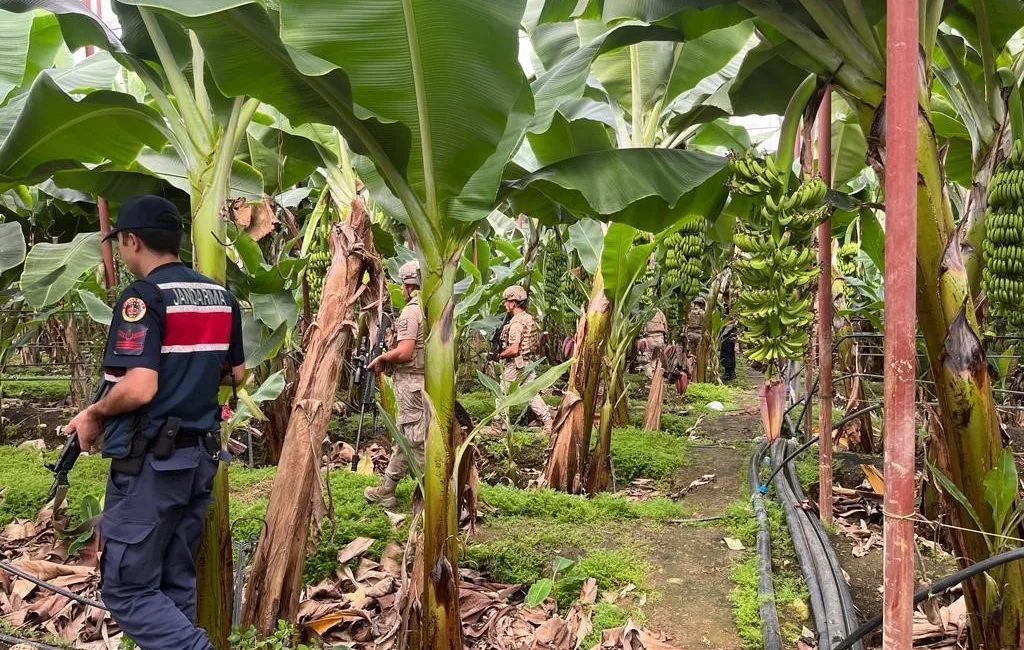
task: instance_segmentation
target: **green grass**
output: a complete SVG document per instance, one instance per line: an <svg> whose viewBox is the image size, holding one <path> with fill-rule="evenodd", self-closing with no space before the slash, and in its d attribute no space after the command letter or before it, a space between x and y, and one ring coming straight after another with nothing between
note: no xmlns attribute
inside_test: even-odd
<svg viewBox="0 0 1024 650"><path fill-rule="evenodd" d="M570 568L558 576L553 595L562 608L578 599L581 586L586 579L594 578L600 591L619 589L633 583L639 591L648 591L647 576L652 568L629 548L605 548L603 532L595 527L575 525L560 522L554 523L543 517L513 517L496 522L488 528L488 536L493 535L493 539L467 546L465 553L466 564L484 572L492 579L501 583L523 585L527 587L541 578L552 576L552 561L557 557L564 557L575 561ZM625 529L615 537L630 534Z"/></svg>
<svg viewBox="0 0 1024 650"><path fill-rule="evenodd" d="M688 430L696 423L697 415L688 415L684 416L673 413L663 412L661 418L661 431L677 437L681 437L687 435Z"/></svg>
<svg viewBox="0 0 1024 650"><path fill-rule="evenodd" d="M689 461L688 443L685 439L660 431L646 431L636 427L624 427L612 431L612 460L617 480L623 484L640 477L655 479L663 479L669 477L677 469Z"/></svg>
<svg viewBox="0 0 1024 650"><path fill-rule="evenodd" d="M482 501L495 509L497 517L535 517L568 524L591 524L605 522L644 519L658 521L685 516L686 510L682 505L664 497L641 501L631 502L621 497L606 493L602 493L590 499L548 489L523 490L505 485L492 485L480 483L480 496Z"/></svg>
<svg viewBox="0 0 1024 650"><path fill-rule="evenodd" d="M471 416L474 422L478 422L495 411L495 398L489 391L473 391L475 392L457 394L456 398Z"/></svg>
<svg viewBox="0 0 1024 650"><path fill-rule="evenodd" d="M377 539L369 554L377 558L388 540L406 540L407 526L393 530L382 508L365 501L362 492L365 487L379 483L380 477L337 471L330 474L331 491L336 519L333 541L329 521L325 521L320 544L315 554L306 563L306 579L314 583L335 569L337 551L356 537L365 536ZM52 482L52 475L42 464L44 460L52 460L57 454L56 450L41 451L4 446L0 451L0 528L16 518L33 519L45 503L46 494ZM269 494L276 468L249 469L237 463L230 468L231 501L230 508L234 536L239 539L259 534L269 501ZM69 510L73 523L77 520L81 502L85 495L103 497L110 462L95 455L81 457L70 475ZM408 478L398 488L399 507L408 511L413 484Z"/></svg>
<svg viewBox="0 0 1024 650"><path fill-rule="evenodd" d="M705 410L708 403L714 401L722 402L726 411L738 408L740 389L734 385L727 385L711 383L690 383L684 396L686 403L698 409Z"/></svg>
<svg viewBox="0 0 1024 650"><path fill-rule="evenodd" d="M641 610L634 608L627 610L618 605L599 600L595 605L592 615L593 630L583 641L581 648L590 648L600 643L601 635L604 630L623 627L631 617L637 625L642 625L646 622L646 618Z"/></svg>
<svg viewBox="0 0 1024 650"><path fill-rule="evenodd" d="M0 528L15 519L35 519L40 509L45 505L47 493L53 481L53 474L43 466L44 461L53 461L58 454L57 450L18 449L4 445L0 450ZM109 462L95 454L81 457L69 476L68 508L73 524L77 522L82 499L88 494L101 499L104 493Z"/></svg>
<svg viewBox="0 0 1024 650"><path fill-rule="evenodd" d="M752 650L762 647L760 600L758 593L759 576L758 569L758 557L751 553L746 559L735 565L730 573L730 577L736 586L730 594L739 635L743 641L744 647ZM776 569L773 573L773 582L776 602L780 617L780 624L785 647L796 647L796 642L800 637L803 623L809 617L806 603L807 591L800 576L790 571Z"/></svg>
<svg viewBox="0 0 1024 650"><path fill-rule="evenodd" d="M792 539L786 526L783 508L773 500L766 498L765 505L768 516L771 541L775 598L780 613L780 624L787 647L795 647L803 625L808 618L807 598L808 594L803 579L795 565ZM759 609L757 558L756 554L750 553L744 560L733 567L729 578L736 584L730 596L739 635L743 640L746 648L760 648L762 639ZM727 529L731 535L738 538L749 548L755 548L758 525L750 503L746 500L737 500L726 509L726 520L716 523Z"/></svg>
<svg viewBox="0 0 1024 650"><path fill-rule="evenodd" d="M15 378L5 379L0 385L0 389L4 397L9 397L36 401L51 402L65 399L70 391L70 380L63 378L42 379L38 378Z"/></svg>

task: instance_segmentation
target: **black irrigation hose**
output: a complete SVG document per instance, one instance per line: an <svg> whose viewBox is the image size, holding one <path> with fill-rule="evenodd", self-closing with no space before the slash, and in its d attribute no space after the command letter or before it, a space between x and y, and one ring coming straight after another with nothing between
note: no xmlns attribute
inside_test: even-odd
<svg viewBox="0 0 1024 650"><path fill-rule="evenodd" d="M0 561L0 569L5 570L38 586L50 591L69 598L82 604L98 608L105 611L109 611L102 603L85 597L62 588L40 579L24 571L13 565L6 562Z"/></svg>
<svg viewBox="0 0 1024 650"><path fill-rule="evenodd" d="M816 555L810 547L811 540L807 531L795 510L795 497L787 483L784 475L776 475L775 482L777 497L784 510L798 564L807 584L811 611L817 636L817 647L826 648L831 638L830 632L835 618L836 609L824 592L825 582L815 579L819 573L816 563ZM784 446L776 444L772 455L777 457L784 453Z"/></svg>
<svg viewBox="0 0 1024 650"><path fill-rule="evenodd" d="M0 642L12 645L26 644L42 650L64 650L55 646L54 646L39 642L20 638L0 633Z"/></svg>
<svg viewBox="0 0 1024 650"><path fill-rule="evenodd" d="M850 589L845 579L839 559L828 535L818 518L813 516L808 512L804 512L804 518L808 526L818 538L824 558L836 586L841 617L843 621L842 629L845 634L856 628L858 621ZM786 470L790 487L798 502L803 502L805 498L795 467L792 463L787 463ZM863 650L863 645L858 643L855 650Z"/></svg>
<svg viewBox="0 0 1024 650"><path fill-rule="evenodd" d="M819 438L815 437L799 446L797 449L784 459L781 465L773 471L759 488L762 494L766 494L768 483L774 479L777 473L799 455L817 442ZM854 420L863 415L882 408L883 404L879 403L864 408L850 414L837 422L833 426L833 431L837 430L849 422Z"/></svg>
<svg viewBox="0 0 1024 650"><path fill-rule="evenodd" d="M762 497L758 489L760 465L768 447L768 441L762 441L752 455L748 469L748 477L752 494L752 505L759 526L756 544L757 548L759 580L758 589L759 612L761 621L762 640L764 650L782 650L782 638L775 599L775 594L771 570L772 564L770 538L767 513L765 509Z"/></svg>
<svg viewBox="0 0 1024 650"><path fill-rule="evenodd" d="M1024 559L1024 546L988 558L933 583L929 586L914 593L913 604L916 605L934 595L939 594L975 575L1009 562ZM884 617L880 614L867 621L838 645L834 646L833 650L849 650L869 633L881 626Z"/></svg>

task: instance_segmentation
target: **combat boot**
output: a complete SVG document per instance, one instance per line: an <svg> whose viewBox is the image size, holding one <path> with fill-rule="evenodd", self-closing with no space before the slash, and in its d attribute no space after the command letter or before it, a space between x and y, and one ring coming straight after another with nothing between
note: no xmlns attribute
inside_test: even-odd
<svg viewBox="0 0 1024 650"><path fill-rule="evenodd" d="M379 487L367 487L364 491L364 496L366 500L372 503L378 503L386 509L396 508L397 502L395 495L395 489L397 485L397 481L386 475Z"/></svg>

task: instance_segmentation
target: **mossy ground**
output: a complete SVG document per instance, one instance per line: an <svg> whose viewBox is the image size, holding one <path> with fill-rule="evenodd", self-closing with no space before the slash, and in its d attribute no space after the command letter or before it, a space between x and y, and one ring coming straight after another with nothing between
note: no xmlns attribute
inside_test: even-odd
<svg viewBox="0 0 1024 650"><path fill-rule="evenodd" d="M5 377L0 384L0 393L6 398L16 398L48 403L62 400L66 398L70 389L70 380L66 378L25 377L16 376L14 377Z"/></svg>
<svg viewBox="0 0 1024 650"><path fill-rule="evenodd" d="M768 515L772 550L773 580L782 633L786 647L794 647L809 616L807 603L808 593L804 582L794 561L794 550L782 507L769 498L765 498L765 504ZM750 551L742 561L736 564L729 576L735 584L731 597L738 632L747 648L760 648L762 643L758 588L759 579L757 555ZM741 540L748 549L755 548L758 525L749 500L739 500L728 508L724 527L735 537Z"/></svg>

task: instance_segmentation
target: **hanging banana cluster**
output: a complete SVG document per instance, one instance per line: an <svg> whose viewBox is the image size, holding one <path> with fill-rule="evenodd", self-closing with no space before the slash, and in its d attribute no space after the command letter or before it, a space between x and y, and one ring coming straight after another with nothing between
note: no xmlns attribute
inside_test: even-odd
<svg viewBox="0 0 1024 650"><path fill-rule="evenodd" d="M860 244L856 241L850 241L839 247L836 253L836 264L839 271L844 277L855 277L859 269L856 261L860 250Z"/></svg>
<svg viewBox="0 0 1024 650"><path fill-rule="evenodd" d="M306 276L309 290L310 307L315 310L319 307L325 277L331 261L331 255L330 251L321 249L310 254L306 272Z"/></svg>
<svg viewBox="0 0 1024 650"><path fill-rule="evenodd" d="M809 178L792 191L784 191L780 174L772 157L761 158L748 151L744 156L731 159L732 189L738 193L755 199L753 207L739 222L733 241L741 254L735 265L741 285L737 306L743 330L741 340L747 347L748 360L777 365L783 360L803 357L811 335L813 286L818 270L815 265L816 251L812 244L813 231L827 215L828 206L822 203L828 188L820 178Z"/></svg>
<svg viewBox="0 0 1024 650"><path fill-rule="evenodd" d="M992 314L1002 318L1012 325L1024 325L1024 140L1015 140L1012 145L1010 157L998 165L989 187L986 220L986 238L983 245L983 256L984 262L983 283L992 307Z"/></svg>
<svg viewBox="0 0 1024 650"><path fill-rule="evenodd" d="M699 292L704 273L702 258L705 252L704 234L705 230L705 219L703 215L691 215L683 221L679 230L667 236L660 247L658 254L659 267L664 269L663 283L669 287L678 285L680 301L688 304Z"/></svg>

